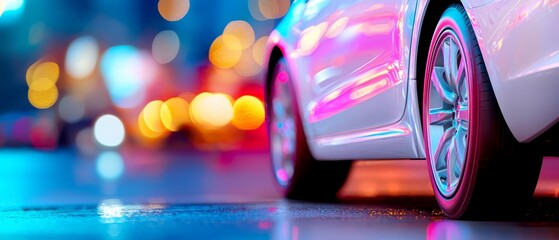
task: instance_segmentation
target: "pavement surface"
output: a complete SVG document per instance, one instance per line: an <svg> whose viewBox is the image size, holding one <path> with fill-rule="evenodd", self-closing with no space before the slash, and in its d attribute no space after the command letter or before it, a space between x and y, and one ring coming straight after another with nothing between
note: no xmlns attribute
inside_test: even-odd
<svg viewBox="0 0 559 240"><path fill-rule="evenodd" d="M269 159L264 151L245 152L239 151L216 153L189 151L152 151L125 148L118 152L107 152L92 156L82 156L72 149L47 152L24 149L0 149L0 239L63 238L106 239L151 239L155 238L180 239L559 239L559 199L557 195L559 187L559 158L545 158L536 194L526 218L521 221L493 222L456 221L445 218L437 206L431 191L424 161L359 161L355 163L347 183L341 191L339 202L315 203L283 200L278 193L271 174Z"/></svg>

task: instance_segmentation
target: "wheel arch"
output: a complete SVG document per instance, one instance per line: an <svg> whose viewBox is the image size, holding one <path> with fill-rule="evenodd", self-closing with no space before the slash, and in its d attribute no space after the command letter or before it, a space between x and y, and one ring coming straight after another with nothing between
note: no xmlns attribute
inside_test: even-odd
<svg viewBox="0 0 559 240"><path fill-rule="evenodd" d="M416 32L416 36L419 36L416 46L415 63L411 66L415 68L411 73L411 77L416 79L417 83L416 88L418 99L418 105L420 109L420 115L421 113L421 104L423 100L423 90L425 70L431 40L436 27L441 16L448 7L453 4L463 4L458 0L444 1L446 0L430 0L425 3L424 7L419 9L422 12L418 12L420 19L415 21L420 22L418 31Z"/></svg>
<svg viewBox="0 0 559 240"><path fill-rule="evenodd" d="M270 110L271 109L268 109L270 105L269 103L270 99L269 100L270 95L272 79L273 74L275 67L275 66L279 60L283 57L284 57L284 53L283 52L279 46L275 45L270 52L268 59L269 59L266 66L265 78L264 89L265 98L266 110L267 115L269 114Z"/></svg>

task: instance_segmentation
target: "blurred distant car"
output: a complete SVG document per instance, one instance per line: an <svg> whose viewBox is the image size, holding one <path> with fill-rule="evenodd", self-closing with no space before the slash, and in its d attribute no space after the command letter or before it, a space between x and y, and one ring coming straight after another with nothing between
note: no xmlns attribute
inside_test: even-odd
<svg viewBox="0 0 559 240"><path fill-rule="evenodd" d="M521 1L465 0L461 1L423 0L352 0L342 1L320 0L295 0L286 16L271 34L267 46L268 67L266 85L268 118L272 160L276 178L286 197L300 199L333 198L346 179L351 163L355 159L427 159L431 181L436 197L443 211L452 218L502 217L521 213L533 194L542 163L541 136L557 136L556 126L559 119L559 28L553 25L559 22L559 1Z"/></svg>

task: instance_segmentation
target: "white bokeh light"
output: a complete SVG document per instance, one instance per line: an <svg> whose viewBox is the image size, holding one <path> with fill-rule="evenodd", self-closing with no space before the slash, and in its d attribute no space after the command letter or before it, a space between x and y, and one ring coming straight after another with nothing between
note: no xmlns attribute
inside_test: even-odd
<svg viewBox="0 0 559 240"><path fill-rule="evenodd" d="M161 64L165 64L171 62L177 55L179 51L180 45L180 41L178 35L174 31L170 30L166 30L158 33L155 37L152 44L152 55L155 61Z"/></svg>
<svg viewBox="0 0 559 240"><path fill-rule="evenodd" d="M76 98L70 95L68 95L63 97L60 101L58 105L58 111L61 118L65 121L69 123L74 123L80 120L81 120L84 115L85 111L85 106L83 102Z"/></svg>
<svg viewBox="0 0 559 240"><path fill-rule="evenodd" d="M108 114L104 115L97 119L94 126L94 135L96 140L102 145L109 147L115 147L120 145L124 141L125 135L125 131L124 126L121 120L117 117L113 115Z"/></svg>
<svg viewBox="0 0 559 240"><path fill-rule="evenodd" d="M88 36L78 38L72 42L68 48L65 63L67 73L72 77L78 79L82 79L87 77L91 75L95 68L97 63L99 52L99 46L97 42L92 36Z"/></svg>

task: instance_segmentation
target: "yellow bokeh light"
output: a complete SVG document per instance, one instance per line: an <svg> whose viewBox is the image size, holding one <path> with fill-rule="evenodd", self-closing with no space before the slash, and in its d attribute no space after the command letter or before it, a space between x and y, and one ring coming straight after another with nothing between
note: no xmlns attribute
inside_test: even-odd
<svg viewBox="0 0 559 240"><path fill-rule="evenodd" d="M40 60L36 62L29 66L26 72L26 81L28 86L30 86L32 81L33 81L33 75L35 70L40 63Z"/></svg>
<svg viewBox="0 0 559 240"><path fill-rule="evenodd" d="M274 19L282 17L286 14L290 6L291 2L291 0L258 0L258 4L260 11L265 18L270 19Z"/></svg>
<svg viewBox="0 0 559 240"><path fill-rule="evenodd" d="M187 13L189 11L190 5L189 0L159 0L158 5L158 9L161 16L168 21L178 21L182 19Z"/></svg>
<svg viewBox="0 0 559 240"><path fill-rule="evenodd" d="M155 100L148 103L144 108L142 112L143 112L143 119L147 128L156 133L161 133L165 131L165 129L162 122L160 117L161 107L163 105L163 101L159 100Z"/></svg>
<svg viewBox="0 0 559 240"><path fill-rule="evenodd" d="M256 129L262 125L265 119L265 112L263 103L258 99L256 97L245 95L236 100L233 107L234 111L234 117L231 123L239 129L244 130L251 130Z"/></svg>
<svg viewBox="0 0 559 240"><path fill-rule="evenodd" d="M38 79L46 78L56 83L59 77L60 72L58 64L57 64L53 62L42 62L38 61L30 66L27 71L26 73L26 77L27 85L31 86L32 82Z"/></svg>
<svg viewBox="0 0 559 240"><path fill-rule="evenodd" d="M158 138L164 136L165 132L156 132L150 129L147 125L145 121L144 111L143 111L139 114L138 119L138 127L140 131L141 134L146 137L152 139Z"/></svg>
<svg viewBox="0 0 559 240"><path fill-rule="evenodd" d="M258 39L254 44L252 48L252 55L254 60L258 65L263 66L264 62L265 47L267 40L268 42L268 37L265 36Z"/></svg>
<svg viewBox="0 0 559 240"><path fill-rule="evenodd" d="M242 53L240 41L234 36L230 35L223 36L223 35L215 39L210 48L209 53L209 58L210 62L216 66L224 69L231 68L238 63L241 57ZM228 47L232 45L234 47Z"/></svg>
<svg viewBox="0 0 559 240"><path fill-rule="evenodd" d="M179 97L175 97L165 101L161 107L161 111L160 113L162 122L165 128L171 131L177 131L184 125L188 124L190 121L189 108L189 104L184 99Z"/></svg>
<svg viewBox="0 0 559 240"><path fill-rule="evenodd" d="M27 70L26 75L26 82L29 87L28 94L28 99L31 105L39 109L46 109L52 107L57 101L59 93L56 83L59 77L60 71L57 63L51 62L43 62L40 60L31 65Z"/></svg>
<svg viewBox="0 0 559 240"><path fill-rule="evenodd" d="M46 91L51 89L52 88L56 87L54 81L48 78L41 78L39 79L33 80L29 86L30 91L31 90L38 91Z"/></svg>
<svg viewBox="0 0 559 240"><path fill-rule="evenodd" d="M190 106L190 114L194 122L206 127L220 127L224 126L230 122L233 117L233 108L230 97L224 94L213 94L205 92L200 94L193 99Z"/></svg>
<svg viewBox="0 0 559 240"><path fill-rule="evenodd" d="M54 105L58 98L58 91L57 87L53 85L52 87L46 90L41 91L37 91L30 88L28 92L28 99L31 104L36 108L41 109L46 109L51 107Z"/></svg>
<svg viewBox="0 0 559 240"><path fill-rule="evenodd" d="M253 29L249 23L245 21L239 21L232 21L228 23L224 29L223 33L224 37L230 35L236 37L239 41L241 49L245 49L249 47L254 43L255 39L255 34ZM230 41L225 41L225 43L228 48L235 49L239 46L233 43L232 45Z"/></svg>

